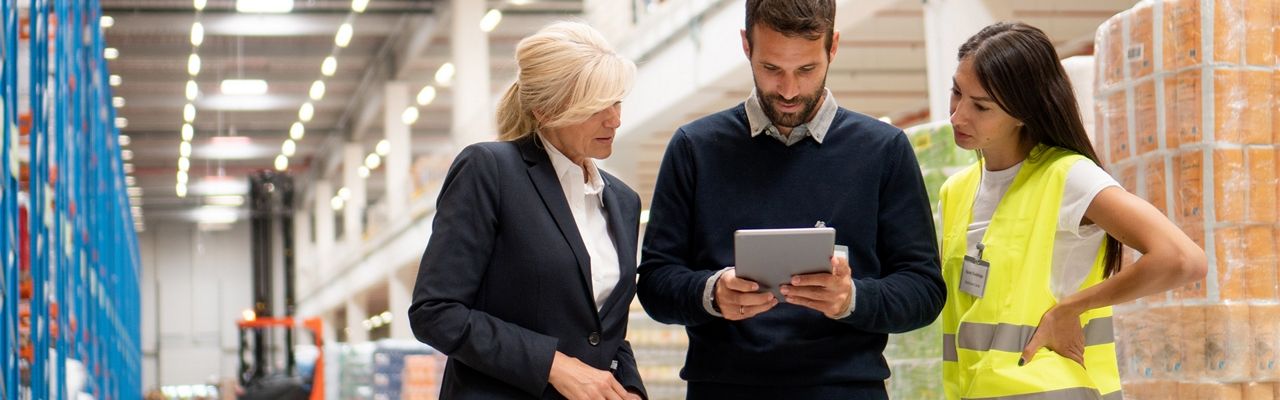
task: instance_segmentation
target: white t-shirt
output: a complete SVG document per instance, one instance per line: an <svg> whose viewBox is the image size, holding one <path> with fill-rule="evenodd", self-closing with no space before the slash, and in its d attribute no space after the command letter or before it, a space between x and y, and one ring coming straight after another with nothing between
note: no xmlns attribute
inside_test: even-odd
<svg viewBox="0 0 1280 400"><path fill-rule="evenodd" d="M1051 278L1051 290L1056 299L1060 300L1078 291L1090 272L1105 236L1105 231L1093 224L1081 226L1081 222L1089 206L1098 193L1107 187L1120 186L1115 179L1090 160L1082 160L1073 165L1067 176L1055 239ZM984 170L973 208L972 221L968 228L967 239L968 255L977 256L977 245L983 238L995 209L1015 178L1022 165L1021 163L1000 171Z"/></svg>

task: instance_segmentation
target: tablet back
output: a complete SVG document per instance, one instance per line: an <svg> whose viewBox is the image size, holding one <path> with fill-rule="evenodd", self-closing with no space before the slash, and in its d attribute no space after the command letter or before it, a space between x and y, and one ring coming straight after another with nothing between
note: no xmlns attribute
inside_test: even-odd
<svg viewBox="0 0 1280 400"><path fill-rule="evenodd" d="M835 232L832 227L818 228L776 229L744 229L735 231L735 263L736 275L759 283L763 289L771 290L779 300L784 299L778 290L780 284L788 283L793 275L821 272L827 272L831 270L830 258L833 254Z"/></svg>

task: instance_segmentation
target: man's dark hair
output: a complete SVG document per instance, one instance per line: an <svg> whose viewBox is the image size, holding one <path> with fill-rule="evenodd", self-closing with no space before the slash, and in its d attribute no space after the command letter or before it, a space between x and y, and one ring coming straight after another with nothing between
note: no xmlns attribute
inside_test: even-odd
<svg viewBox="0 0 1280 400"><path fill-rule="evenodd" d="M746 20L745 24L747 41L754 48L752 40L753 27L759 23L789 37L802 37L809 40L823 38L826 49L831 51L834 29L835 5L834 0L748 0L746 6Z"/></svg>

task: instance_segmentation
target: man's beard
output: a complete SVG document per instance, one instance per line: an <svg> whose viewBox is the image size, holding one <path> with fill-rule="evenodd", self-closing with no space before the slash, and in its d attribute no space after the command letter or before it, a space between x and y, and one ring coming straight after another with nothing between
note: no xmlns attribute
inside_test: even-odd
<svg viewBox="0 0 1280 400"><path fill-rule="evenodd" d="M825 78L823 84L819 86L817 90L807 95L800 95L793 98L791 102L787 102L779 95L775 93L764 93L757 84L757 93L762 109L773 125L786 128L794 128L808 122L813 116L814 111L825 92ZM775 108L775 103L783 103L794 104L798 102L803 105L798 112L784 113Z"/></svg>

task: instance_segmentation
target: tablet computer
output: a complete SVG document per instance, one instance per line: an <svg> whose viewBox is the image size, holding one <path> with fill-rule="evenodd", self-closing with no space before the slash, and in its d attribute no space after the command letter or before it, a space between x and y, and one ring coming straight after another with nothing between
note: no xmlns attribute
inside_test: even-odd
<svg viewBox="0 0 1280 400"><path fill-rule="evenodd" d="M793 275L797 275L832 271L830 257L833 257L835 229L827 227L817 228L775 229L743 229L735 231L735 264L736 276L757 282L763 290L771 290L779 300L784 299L778 289L781 284L789 283Z"/></svg>

